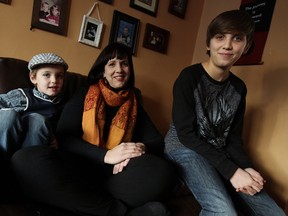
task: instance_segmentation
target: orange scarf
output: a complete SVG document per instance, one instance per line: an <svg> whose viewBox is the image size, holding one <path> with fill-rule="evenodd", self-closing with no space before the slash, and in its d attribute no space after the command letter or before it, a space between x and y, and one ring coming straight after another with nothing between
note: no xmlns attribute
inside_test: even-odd
<svg viewBox="0 0 288 216"><path fill-rule="evenodd" d="M114 148L116 146L122 142L127 142L131 141L136 121L137 111L137 103L135 95L132 90L123 90L117 93L108 88L102 78L97 84L90 86L85 99L84 106L84 110L82 118L83 137L82 138L89 143L110 149ZM105 122L105 102L110 106L115 107L120 106L119 110L114 117L110 126L108 137L106 143L103 139L103 134Z"/></svg>

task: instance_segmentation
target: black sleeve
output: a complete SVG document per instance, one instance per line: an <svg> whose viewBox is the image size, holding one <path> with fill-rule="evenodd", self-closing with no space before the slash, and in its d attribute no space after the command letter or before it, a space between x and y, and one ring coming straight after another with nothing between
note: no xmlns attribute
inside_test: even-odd
<svg viewBox="0 0 288 216"><path fill-rule="evenodd" d="M231 178L239 166L230 159L226 151L222 149L216 149L211 145L204 141L198 133L197 127L197 123L195 109L195 101L193 91L197 83L197 76L190 74L194 72L189 68L185 68L181 73L177 79L174 84L173 91L173 100L172 117L177 133L179 139L182 144L188 148L192 149L205 158L209 161L211 165L215 167L227 180Z"/></svg>
<svg viewBox="0 0 288 216"><path fill-rule="evenodd" d="M231 126L228 137L227 138L227 144L225 148L229 155L240 167L244 169L249 167L253 167L245 151L243 144L242 134L243 130L243 125L245 112L246 102L246 91L247 93L246 86L242 94L242 99L237 112L235 116L235 118L232 125Z"/></svg>
<svg viewBox="0 0 288 216"><path fill-rule="evenodd" d="M136 124L133 137L133 141L136 142L141 142L145 144L148 153L159 154L160 156L163 152L164 146L164 140L162 136L155 126L146 112L140 104L139 103L138 108Z"/></svg>
<svg viewBox="0 0 288 216"><path fill-rule="evenodd" d="M98 163L104 163L104 158L106 154L107 150L103 148L98 147L97 145L93 145L87 142L82 139L83 132L82 127L82 119L84 104L85 96L87 92L87 87L78 91L65 106L60 117L57 128L57 137L59 144L59 148L63 149L70 152L78 155L83 156L94 161Z"/></svg>

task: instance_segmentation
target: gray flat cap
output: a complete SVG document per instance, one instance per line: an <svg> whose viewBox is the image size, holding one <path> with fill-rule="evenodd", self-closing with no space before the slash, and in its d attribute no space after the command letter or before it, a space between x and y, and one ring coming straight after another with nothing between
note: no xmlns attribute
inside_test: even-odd
<svg viewBox="0 0 288 216"><path fill-rule="evenodd" d="M59 65L63 66L66 71L68 68L68 64L59 56L53 53L40 53L42 54L38 54L32 57L33 58L29 61L28 68L30 71L40 65L46 64L50 64Z"/></svg>

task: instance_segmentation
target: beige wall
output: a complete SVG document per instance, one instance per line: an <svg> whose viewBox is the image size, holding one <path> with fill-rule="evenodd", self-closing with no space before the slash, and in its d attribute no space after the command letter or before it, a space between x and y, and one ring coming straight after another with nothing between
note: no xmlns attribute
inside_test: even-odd
<svg viewBox="0 0 288 216"><path fill-rule="evenodd" d="M281 203L288 200L288 139L288 99L287 95L288 87L288 45L287 41L288 35L288 18L287 14L288 0L277 0L275 6L274 13L262 59L264 63L263 65L249 66L239 66L232 68L232 71L244 80L248 88L246 117L245 128L245 143L251 157L258 169L263 173L267 180L267 188ZM206 59L205 51L205 38L206 28L211 19L221 12L227 10L239 8L241 0L206 0L202 13L201 21L194 52L192 64Z"/></svg>
<svg viewBox="0 0 288 216"><path fill-rule="evenodd" d="M130 0L114 0L113 6L99 1L101 18L105 25L102 37L102 42L99 49L79 43L78 41L83 15L89 11L95 1L93 0L73 0L71 6L67 36L63 36L37 29L30 30L33 0L12 0L12 4L8 5L0 3L0 56L6 56L20 58L28 60L35 54L41 52L54 52L66 59L70 66L68 70L87 74L94 61L97 57L102 48L108 44L113 13L115 9L139 19L141 21L136 53L134 60L136 76L136 84L141 89L144 96L144 104L146 109L154 120L156 125L163 134L166 132L170 119L170 108L172 99L171 94L171 88L179 70L185 65L190 64L194 48L203 5L203 0L198 0L189 2L186 14L186 19L181 19L167 12L169 0L159 1L158 12L156 18L129 7ZM170 37L168 51L166 55L142 47L146 23L150 23L170 31ZM97 17L96 9L91 16Z"/></svg>
<svg viewBox="0 0 288 216"><path fill-rule="evenodd" d="M185 20L181 19L168 13L168 0L160 0L158 13L156 18L129 7L130 0L114 0L114 4L110 5L100 2L100 9L101 17L105 24L100 49L77 43L83 15L87 13L93 4L94 0L72 0L67 37L36 29L30 30L31 17L33 4L33 0L12 0L11 6L0 3L0 55L28 60L35 54L41 52L54 52L66 59L70 66L69 70L86 74L101 50L108 43L110 32L113 10L115 9L140 19L141 23L136 53L134 60L136 75L136 84L141 89L144 96L144 106L162 133L165 134L171 118L172 86L178 74L183 67L206 59L205 50L205 31L210 20L221 11L239 8L241 0L189 0ZM288 19L286 10L288 6L287 0L277 0L269 34L263 56L264 65L252 66L238 66L232 70L246 82L248 89L246 122L245 127L245 137L246 145L257 167L266 176L268 189L279 201L283 202L288 199L288 187L287 182L288 178L287 159L288 149L287 140L288 100L286 96L288 76L287 45L288 32L287 25ZM150 23L170 31L170 39L168 47L168 53L164 55L142 47L144 32L146 23ZM95 12L91 15L97 17Z"/></svg>

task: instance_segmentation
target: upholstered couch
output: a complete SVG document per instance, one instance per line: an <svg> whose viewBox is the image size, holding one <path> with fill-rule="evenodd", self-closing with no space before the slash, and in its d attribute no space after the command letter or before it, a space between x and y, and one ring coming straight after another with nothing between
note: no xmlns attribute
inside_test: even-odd
<svg viewBox="0 0 288 216"><path fill-rule="evenodd" d="M2 165L0 159L0 216L32 216L36 215L47 216L76 216L65 211L47 206L33 203L27 200L22 195L17 183L13 176L9 167ZM29 79L28 75L29 71L27 67L28 63L27 61L19 59L7 57L0 57L0 94L8 92L10 90L21 87L32 87L32 84ZM187 189L180 180L176 186L172 195L166 203L172 212L172 216L198 216L201 208L191 193ZM70 71L66 73L64 89L65 95L70 98L77 89L86 82L87 77L78 73ZM288 201L285 207L286 214L288 215ZM240 212L239 215L243 215Z"/></svg>
<svg viewBox="0 0 288 216"><path fill-rule="evenodd" d="M3 207L9 208L13 208L15 209L9 211L15 212L17 207L19 212L27 211L27 214L22 214L25 215L36 215L35 211L41 211L41 216L64 216L71 215L67 212L64 212L58 209L53 208L41 205L36 205L32 204L26 200L21 195L19 188L17 188L17 181L14 180L12 174L6 178L7 172L3 173L3 170L0 170L2 173L0 179L0 215L2 215ZM29 71L27 67L28 62L20 59L5 57L0 57L0 94L8 92L10 90L21 87L33 87L28 76ZM195 216L199 214L200 207L193 197L184 186L180 181L179 184L175 189L175 193L168 199L167 204L173 212L173 216ZM64 88L65 94L70 98L77 88L84 84L86 80L86 76L73 72L67 72L66 75ZM6 182L1 178L5 175ZM17 215L18 216L23 216L21 214ZM12 216L13 214L8 214Z"/></svg>

